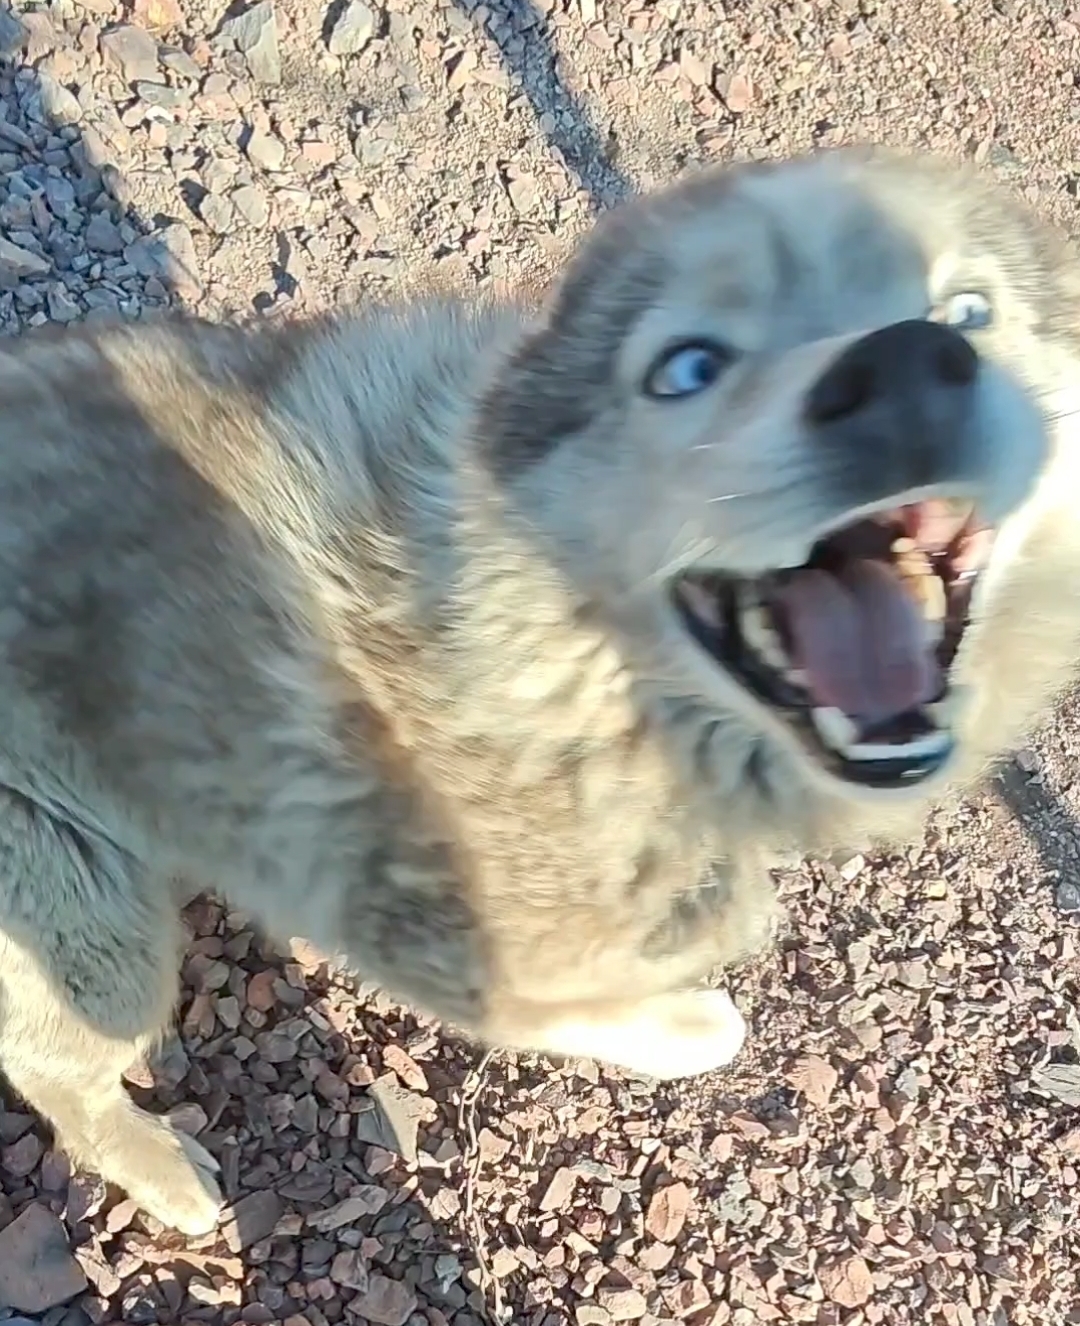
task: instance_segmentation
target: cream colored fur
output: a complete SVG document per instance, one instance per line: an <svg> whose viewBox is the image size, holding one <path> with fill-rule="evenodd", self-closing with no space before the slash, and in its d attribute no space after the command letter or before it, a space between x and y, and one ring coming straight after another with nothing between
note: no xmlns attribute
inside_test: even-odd
<svg viewBox="0 0 1080 1326"><path fill-rule="evenodd" d="M279 936L301 935L345 955L363 976L490 1043L596 1058L673 1078L726 1064L742 1044L743 1022L726 994L692 987L764 941L774 906L767 866L772 852L915 826L929 799L975 776L1032 721L1071 672L1080 626L1080 441L1076 434L1078 266L1063 244L977 180L932 163L841 155L697 176L604 219L541 308L438 302L274 329L230 329L183 321L9 342L0 353L0 943L0 1066L71 1150L167 1222L193 1233L212 1227L219 1207L211 1157L129 1103L120 1072L167 1023L176 995L180 904L190 890L212 888ZM959 668L971 692L960 755L947 779L907 796L853 790L824 775L785 728L690 641L672 610L667 581L691 564L747 573L802 559L822 525L885 495L820 456L800 419L806 392L856 334L926 312L943 281L961 279L994 293L998 322L978 341L983 363L971 428L978 447L918 493L965 490L1004 528ZM670 338L710 334L736 344L744 358L716 387L688 402L652 402L639 391L646 365Z"/></svg>

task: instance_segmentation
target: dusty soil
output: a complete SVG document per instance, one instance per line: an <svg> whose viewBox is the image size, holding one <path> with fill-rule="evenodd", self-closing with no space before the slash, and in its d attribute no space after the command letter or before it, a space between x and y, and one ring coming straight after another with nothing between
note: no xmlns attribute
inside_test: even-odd
<svg viewBox="0 0 1080 1326"><path fill-rule="evenodd" d="M805 863L781 880L792 921L779 947L736 981L755 1034L738 1069L678 1090L659 1090L595 1068L478 1053L355 985L302 948L281 956L211 901L194 907L179 1036L131 1080L137 1098L170 1110L221 1159L233 1209L220 1237L184 1244L52 1151L48 1132L13 1100L0 1101L0 1318L73 1326L117 1321L442 1326L642 1323L987 1326L1080 1323L1080 1021L1077 1017L1080 812L1077 710L1069 705L971 805L934 819L923 842L890 859ZM0 17L0 328L11 334L41 322L140 314L175 297L210 315L270 315L439 281L468 286L545 275L595 211L700 159L771 155L860 137L912 143L975 157L1056 219L1076 228L1080 162L1080 11L1059 0L746 0L443 0L362 4L285 0L227 12L222 0L55 0Z"/></svg>

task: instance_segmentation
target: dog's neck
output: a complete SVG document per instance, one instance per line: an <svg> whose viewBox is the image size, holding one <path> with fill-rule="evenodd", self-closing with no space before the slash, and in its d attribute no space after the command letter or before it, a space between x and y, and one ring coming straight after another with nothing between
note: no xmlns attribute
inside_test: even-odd
<svg viewBox="0 0 1080 1326"><path fill-rule="evenodd" d="M642 718L631 692L631 677L617 643L595 619L585 598L545 553L541 534L523 522L488 474L466 454L455 477L456 502L444 529L445 551L438 552L440 575L433 577L418 567L421 584L441 583L437 599L421 605L415 626L429 684L440 688L451 726L463 739L478 740L556 763L570 748L579 754L597 746L609 750L632 733L640 733Z"/></svg>

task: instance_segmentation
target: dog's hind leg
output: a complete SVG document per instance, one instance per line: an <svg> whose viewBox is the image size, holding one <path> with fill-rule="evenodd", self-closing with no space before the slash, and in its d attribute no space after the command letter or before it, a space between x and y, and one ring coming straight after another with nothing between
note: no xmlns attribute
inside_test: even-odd
<svg viewBox="0 0 1080 1326"><path fill-rule="evenodd" d="M213 1158L201 1147L172 1129L168 1122L136 1107L124 1088L120 1075L154 1041L168 1022L176 998L181 926L166 883L150 881L131 857L93 831L72 824L20 796L0 793L0 1068L15 1090L54 1125L58 1140L74 1158L122 1188L155 1218L188 1234L206 1233L216 1225L220 1203Z"/></svg>

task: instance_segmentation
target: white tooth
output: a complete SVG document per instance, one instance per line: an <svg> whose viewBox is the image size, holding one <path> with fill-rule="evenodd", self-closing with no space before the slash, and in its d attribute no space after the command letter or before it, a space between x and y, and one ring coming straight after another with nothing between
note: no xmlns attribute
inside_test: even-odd
<svg viewBox="0 0 1080 1326"><path fill-rule="evenodd" d="M903 743L859 743L851 746L843 752L846 758L857 761L866 761L889 760L897 758L923 758L941 754L949 748L952 740L948 732L936 731Z"/></svg>
<svg viewBox="0 0 1080 1326"><path fill-rule="evenodd" d="M699 585L691 581L682 581L679 586L679 592L689 609L699 618L710 625L719 628L721 624L717 599L708 593Z"/></svg>
<svg viewBox="0 0 1080 1326"><path fill-rule="evenodd" d="M771 666L777 669L785 669L788 664L788 658L765 609L756 604L749 607L741 607L740 618L740 628L745 639L762 658Z"/></svg>
<svg viewBox="0 0 1080 1326"><path fill-rule="evenodd" d="M843 711L835 707L814 707L811 712L814 723L821 738L834 750L845 752L857 741L859 730L857 726Z"/></svg>
<svg viewBox="0 0 1080 1326"><path fill-rule="evenodd" d="M807 673L802 669L795 669L787 670L784 675L787 682L804 690L809 689L809 681Z"/></svg>

